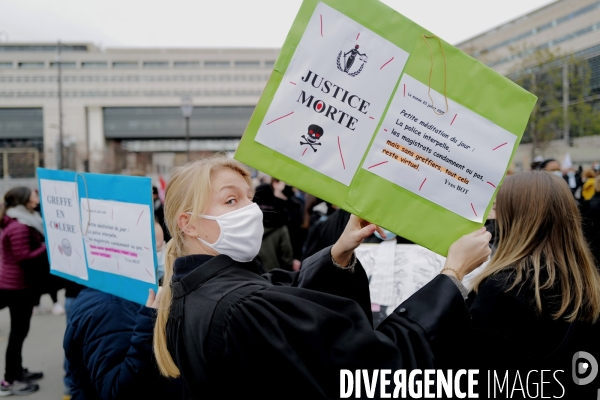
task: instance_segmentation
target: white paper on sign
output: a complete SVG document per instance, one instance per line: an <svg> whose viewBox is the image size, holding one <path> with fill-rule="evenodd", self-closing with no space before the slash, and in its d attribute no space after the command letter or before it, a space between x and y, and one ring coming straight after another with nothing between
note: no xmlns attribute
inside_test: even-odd
<svg viewBox="0 0 600 400"><path fill-rule="evenodd" d="M394 280L395 264L396 240L382 241L377 248L374 257L375 264L373 270L370 282L371 294L371 302L376 304L390 306L394 303Z"/></svg>
<svg viewBox="0 0 600 400"><path fill-rule="evenodd" d="M365 161L363 168L461 216L472 221L481 222L497 186L500 182L508 165L517 137L504 129L450 99L448 112L441 116L435 115L430 106L429 87L404 73L387 113ZM434 99L436 108L445 108L444 96L431 89L431 94Z"/></svg>
<svg viewBox="0 0 600 400"><path fill-rule="evenodd" d="M380 244L361 244L355 251L369 278L369 285L372 303L382 306L380 310L384 310L386 315L390 314L404 301L438 275L445 262L445 258L421 246L409 244L398 244L394 241L384 242ZM378 262L382 259L379 255L382 245L386 246L392 244L395 248L394 262L385 261L383 265ZM393 275L386 278L390 282L384 282L377 275L381 273L381 269L385 270L384 274L388 274L391 269Z"/></svg>
<svg viewBox="0 0 600 400"><path fill-rule="evenodd" d="M111 273L151 283L156 283L152 232L151 225L150 209L149 205L82 198L81 207L83 226L87 225L88 219L90 222L88 232L84 239L89 268Z"/></svg>
<svg viewBox="0 0 600 400"><path fill-rule="evenodd" d="M408 53L339 12L320 2L314 12L255 138L260 143L344 184L349 185L357 169L407 60Z"/></svg>
<svg viewBox="0 0 600 400"><path fill-rule="evenodd" d="M46 243L50 256L51 269L86 280L88 280L88 273L84 256L84 248L81 240L80 223L80 216L77 197L77 190L75 182L70 182L40 179L40 198L44 215L44 222L47 234Z"/></svg>

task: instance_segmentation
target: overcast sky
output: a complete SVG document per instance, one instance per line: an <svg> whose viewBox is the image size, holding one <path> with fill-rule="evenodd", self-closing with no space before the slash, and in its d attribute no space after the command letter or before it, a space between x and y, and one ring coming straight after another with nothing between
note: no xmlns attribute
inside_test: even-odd
<svg viewBox="0 0 600 400"><path fill-rule="evenodd" d="M59 39L65 42L89 42L105 47L281 47L301 3L301 0L109 0L0 0L0 41L19 42L53 42ZM382 0L389 6L451 43L455 44L554 1L548 0Z"/></svg>

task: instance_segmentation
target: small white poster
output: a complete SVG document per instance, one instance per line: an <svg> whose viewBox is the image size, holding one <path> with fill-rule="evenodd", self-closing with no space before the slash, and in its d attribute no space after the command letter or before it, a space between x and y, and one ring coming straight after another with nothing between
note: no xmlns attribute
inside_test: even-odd
<svg viewBox="0 0 600 400"><path fill-rule="evenodd" d="M107 272L155 284L155 271L152 230L149 216L151 211L149 205L92 199L81 198L81 209L84 233L87 226L87 233L84 237L85 247L89 268L97 270Z"/></svg>
<svg viewBox="0 0 600 400"><path fill-rule="evenodd" d="M83 246L81 241L80 216L77 198L76 183L70 182L40 179L40 199L44 213L44 222L47 234L46 243L50 258L51 269L86 280L88 280L88 276Z"/></svg>
<svg viewBox="0 0 600 400"><path fill-rule="evenodd" d="M446 112L444 96L404 73L390 106L366 159L363 168L471 221L481 222L486 209L508 165L517 137L509 132L448 98L448 112ZM442 115L434 114L433 109Z"/></svg>
<svg viewBox="0 0 600 400"><path fill-rule="evenodd" d="M256 141L348 186L359 166L407 60L408 53L327 5L319 2L312 16L256 136Z"/></svg>

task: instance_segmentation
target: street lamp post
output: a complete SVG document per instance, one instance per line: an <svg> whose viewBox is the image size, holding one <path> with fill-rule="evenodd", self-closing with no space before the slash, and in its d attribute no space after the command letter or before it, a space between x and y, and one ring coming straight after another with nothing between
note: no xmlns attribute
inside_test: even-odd
<svg viewBox="0 0 600 400"><path fill-rule="evenodd" d="M58 114L59 119L58 123L59 135L59 143L58 147L59 157L59 168L60 170L64 169L64 160L63 137L63 125L62 121L63 117L62 112L62 79L61 50L61 44L60 39L57 43L57 57L58 79Z"/></svg>
<svg viewBox="0 0 600 400"><path fill-rule="evenodd" d="M193 112L193 102L191 96L183 96L181 99L181 107L182 113L185 119L185 123L186 127L185 131L186 147L187 161L190 162L190 118Z"/></svg>

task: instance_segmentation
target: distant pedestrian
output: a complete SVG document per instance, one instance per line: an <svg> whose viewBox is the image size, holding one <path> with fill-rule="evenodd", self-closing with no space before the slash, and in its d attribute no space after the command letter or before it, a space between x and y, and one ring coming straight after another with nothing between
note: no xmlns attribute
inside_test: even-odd
<svg viewBox="0 0 600 400"><path fill-rule="evenodd" d="M9 307L11 326L6 352L4 380L0 383L0 396L29 394L38 390L40 386L33 382L43 378L43 372L31 372L22 366L22 348L29 331L33 308L39 298L39 293L35 286L35 282L48 267L42 217L35 210L39 203L38 193L26 187L17 187L8 191L4 197L4 206L0 214L0 234L1 252L0 275L0 303Z"/></svg>

